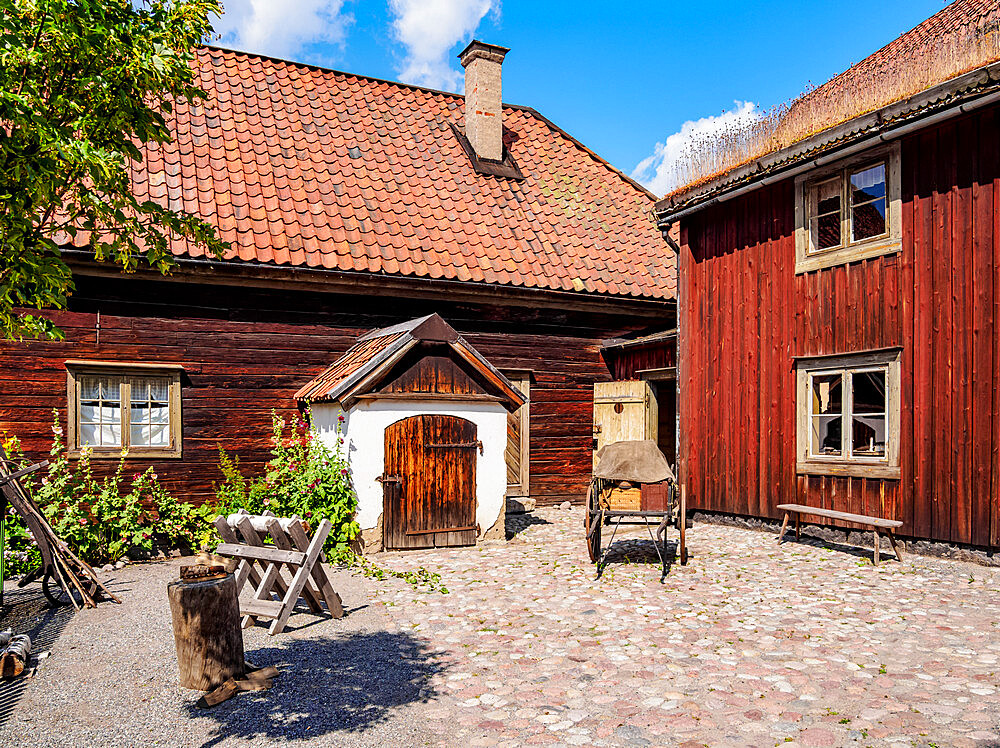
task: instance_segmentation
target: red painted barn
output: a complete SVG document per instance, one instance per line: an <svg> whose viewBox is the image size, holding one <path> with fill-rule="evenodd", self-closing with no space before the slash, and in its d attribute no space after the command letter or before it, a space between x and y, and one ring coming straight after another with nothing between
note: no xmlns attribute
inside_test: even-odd
<svg viewBox="0 0 1000 748"><path fill-rule="evenodd" d="M788 118L818 117L904 86L881 105L859 108L868 113L802 128L815 133L669 195L656 205L660 230L680 228L679 357L681 432L680 477L691 508L752 517L778 518L777 503L790 502L902 520L904 536L1000 549L1000 274L1000 77L997 4L980 0L960 0L850 70L795 103ZM957 53L968 54L970 64L953 68Z"/></svg>
<svg viewBox="0 0 1000 748"><path fill-rule="evenodd" d="M593 384L611 377L600 352L602 340L647 327L675 325L676 262L649 217L656 198L531 108L500 104L500 70L506 49L474 42L462 55L468 90L478 92L474 106L456 95L217 48L200 49L196 59L198 85L209 94L206 102L177 105L171 115L175 142L147 148L133 175L138 195L202 216L233 246L229 256L217 262L182 241L172 246L179 265L169 278L149 273L124 274L91 261L85 248L66 247L77 287L68 311L54 315L67 340L59 342L0 343L0 430L20 435L27 450L40 457L49 449L54 408L75 452L89 444L101 469L113 470L123 446L129 448L128 472L155 464L169 491L195 501L211 496L220 446L239 456L246 471L259 470L268 455L271 412L295 413L295 393L372 330L437 313L527 398L511 417L507 455L507 495L534 497L540 504L583 499L591 472Z"/></svg>

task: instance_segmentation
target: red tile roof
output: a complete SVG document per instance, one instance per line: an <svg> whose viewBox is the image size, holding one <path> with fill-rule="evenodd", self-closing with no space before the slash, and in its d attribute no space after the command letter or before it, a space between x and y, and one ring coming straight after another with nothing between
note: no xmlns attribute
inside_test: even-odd
<svg viewBox="0 0 1000 748"><path fill-rule="evenodd" d="M406 354L422 342L448 346L453 354L474 369L486 384L491 394L495 393L510 412L514 412L525 402L525 398L513 384L436 313L371 332L359 338L348 351L319 375L301 387L294 395L295 400L307 402L338 402L348 408L360 395L370 391L399 361Z"/></svg>
<svg viewBox="0 0 1000 748"><path fill-rule="evenodd" d="M504 105L505 143L526 179L518 181L477 174L449 124L462 123L464 103L460 96L217 48L205 48L196 56L197 77L209 100L196 105L179 104L173 113L174 143L149 147L133 178L138 195L197 214L214 224L232 247L231 259L270 264L662 299L675 297L676 261L650 218L655 198L531 109ZM201 257L202 250L177 240L172 249L177 256Z"/></svg>
<svg viewBox="0 0 1000 748"><path fill-rule="evenodd" d="M404 339L406 332L401 331L395 333L363 339L351 347L345 354L317 376L301 387L295 394L294 399L298 401L317 402L336 399L351 378L374 361L380 360L392 349L403 343L411 342Z"/></svg>

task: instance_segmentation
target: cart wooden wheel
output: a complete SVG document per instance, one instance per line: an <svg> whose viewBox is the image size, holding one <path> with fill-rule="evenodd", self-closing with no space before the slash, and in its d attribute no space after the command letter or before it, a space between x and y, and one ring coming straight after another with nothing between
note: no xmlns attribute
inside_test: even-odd
<svg viewBox="0 0 1000 748"><path fill-rule="evenodd" d="M42 588L44 596L48 599L53 606L62 606L71 604L70 595L59 582L51 568L45 571L45 573L42 579ZM78 590L72 589L72 595L77 607L83 606L83 599ZM91 583L87 588L87 592L92 596L97 594L98 589L96 584Z"/></svg>
<svg viewBox="0 0 1000 748"><path fill-rule="evenodd" d="M598 503L599 490L597 481L592 481L589 492L585 518L585 530L589 556L592 562L598 562L600 558L601 544L601 518Z"/></svg>

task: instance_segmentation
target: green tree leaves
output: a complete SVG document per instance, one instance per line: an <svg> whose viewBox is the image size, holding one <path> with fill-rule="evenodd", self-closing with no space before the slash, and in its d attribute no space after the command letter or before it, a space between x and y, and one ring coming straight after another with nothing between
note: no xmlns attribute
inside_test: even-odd
<svg viewBox="0 0 1000 748"><path fill-rule="evenodd" d="M0 0L0 336L8 338L37 337L58 338L61 334L49 318L22 309L64 309L74 286L61 248L86 246L97 260L114 263L132 273L142 262L165 274L173 265L169 240L180 236L218 256L227 248L210 225L195 216L149 201L140 201L132 192L131 172L141 158L140 143L169 143L171 135L166 117L178 101L194 102L206 96L196 85L192 64L194 49L211 35L210 15L222 13L218 0L153 0L134 4L129 0Z"/></svg>

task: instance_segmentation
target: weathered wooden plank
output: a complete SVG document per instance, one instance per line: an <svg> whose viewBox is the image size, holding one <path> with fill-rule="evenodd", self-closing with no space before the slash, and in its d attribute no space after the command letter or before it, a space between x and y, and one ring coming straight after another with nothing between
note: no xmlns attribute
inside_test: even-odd
<svg viewBox="0 0 1000 748"><path fill-rule="evenodd" d="M301 565L305 557L304 552L283 550L269 546L257 547L236 544L224 543L219 545L215 552L219 555L230 556L242 559L285 563L295 565Z"/></svg>

